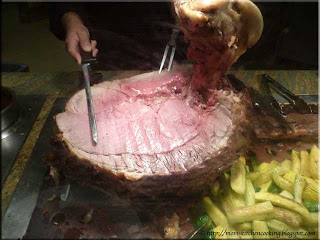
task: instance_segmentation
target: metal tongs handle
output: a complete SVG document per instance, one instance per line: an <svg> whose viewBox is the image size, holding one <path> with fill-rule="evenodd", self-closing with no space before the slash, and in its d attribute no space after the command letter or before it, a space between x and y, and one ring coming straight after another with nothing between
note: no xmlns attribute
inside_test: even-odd
<svg viewBox="0 0 320 240"><path fill-rule="evenodd" d="M265 81L265 84L270 84L273 89L277 92L283 97L294 104L294 106L297 112L304 114L311 113L311 110L307 103L299 97L294 94L272 78L266 74L263 74L262 76Z"/></svg>
<svg viewBox="0 0 320 240"><path fill-rule="evenodd" d="M268 115L277 120L286 131L292 131L291 127L281 114L281 113L276 110L270 102L270 99L266 98L258 92L258 91L251 87L246 87L246 85L240 80L232 74L230 74L227 76L231 83L235 88L237 91L241 91L247 88L249 93L250 97L254 103L254 105L259 106L263 109L265 115Z"/></svg>
<svg viewBox="0 0 320 240"><path fill-rule="evenodd" d="M263 85L265 89L265 91L267 95L265 96L266 98L275 109L281 113L283 113L281 108L279 104L275 98L273 96L270 88L268 83L266 82L268 81L263 81Z"/></svg>

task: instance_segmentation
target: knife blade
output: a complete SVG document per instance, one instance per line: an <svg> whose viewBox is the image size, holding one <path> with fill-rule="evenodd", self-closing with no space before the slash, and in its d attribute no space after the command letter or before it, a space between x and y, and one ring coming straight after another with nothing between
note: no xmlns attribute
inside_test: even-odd
<svg viewBox="0 0 320 240"><path fill-rule="evenodd" d="M86 52L80 50L81 55L82 59L82 63L81 63L85 84L85 88L87 101L88 111L89 120L91 132L91 136L94 144L97 144L98 140L98 136L96 122L92 97L90 83L90 77L89 68L91 63L97 62L95 58L92 55L92 53Z"/></svg>

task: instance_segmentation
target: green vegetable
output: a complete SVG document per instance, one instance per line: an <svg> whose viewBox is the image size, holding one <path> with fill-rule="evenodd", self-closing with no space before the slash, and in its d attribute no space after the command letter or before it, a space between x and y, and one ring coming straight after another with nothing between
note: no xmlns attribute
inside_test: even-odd
<svg viewBox="0 0 320 240"><path fill-rule="evenodd" d="M244 195L246 187L246 172L245 167L243 163L239 157L239 160L231 166L231 170L230 185L233 190L237 193L241 195Z"/></svg>
<svg viewBox="0 0 320 240"><path fill-rule="evenodd" d="M245 200L245 204L246 206L250 206L255 204L255 193L254 188L251 181L248 179L246 179L246 183L245 196L244 195Z"/></svg>
<svg viewBox="0 0 320 240"><path fill-rule="evenodd" d="M201 202L206 212L212 220L215 225L220 225L223 227L227 227L228 225L228 220L226 216L225 215L216 204L217 203L212 202L212 200L208 197L203 197L202 202Z"/></svg>
<svg viewBox="0 0 320 240"><path fill-rule="evenodd" d="M194 219L193 220L193 224L196 229L200 228L204 223L209 221L210 219L210 217L206 214L204 215L199 216Z"/></svg>
<svg viewBox="0 0 320 240"><path fill-rule="evenodd" d="M309 154L311 153L311 149L310 148L306 150Z"/></svg>
<svg viewBox="0 0 320 240"><path fill-rule="evenodd" d="M304 199L303 201L303 205L307 208L309 212L319 212L319 202L317 202L312 200Z"/></svg>
<svg viewBox="0 0 320 240"><path fill-rule="evenodd" d="M254 183L252 183L254 188L255 192L259 192L261 189L261 187L260 187Z"/></svg>
<svg viewBox="0 0 320 240"><path fill-rule="evenodd" d="M282 190L281 191L281 187L280 189L272 180L272 182L267 191L271 193L279 194Z"/></svg>

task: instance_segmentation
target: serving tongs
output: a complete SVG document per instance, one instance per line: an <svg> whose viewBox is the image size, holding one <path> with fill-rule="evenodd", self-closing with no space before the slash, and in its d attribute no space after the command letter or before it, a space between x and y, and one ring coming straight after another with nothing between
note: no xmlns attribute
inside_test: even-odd
<svg viewBox="0 0 320 240"><path fill-rule="evenodd" d="M291 127L279 111L273 106L271 98L267 98L258 92L258 91L251 87L247 87L242 81L237 78L232 74L230 74L227 76L232 85L237 91L241 91L245 89L247 89L250 97L253 102L254 106L259 108L263 114L269 116L273 118L287 131L292 131Z"/></svg>
<svg viewBox="0 0 320 240"><path fill-rule="evenodd" d="M97 58L93 57L92 52L86 52L81 49L80 50L82 60L81 65L82 67L85 84L86 95L88 108L88 113L92 139L94 144L97 144L98 140L97 128L96 123L94 109L92 98L90 83L90 64L95 63L97 62Z"/></svg>
<svg viewBox="0 0 320 240"><path fill-rule="evenodd" d="M282 114L283 114L282 109L280 106L279 102L273 97L270 87L267 81L262 81L263 86L266 94L264 97L265 97L267 101L269 101L274 108L279 112Z"/></svg>
<svg viewBox="0 0 320 240"><path fill-rule="evenodd" d="M178 28L173 28L172 31L170 39L165 48L164 54L162 59L159 71L159 75L160 74L164 66L167 56L168 52L170 47L172 47L171 53L168 66L168 71L170 71L172 66L173 60L175 54L176 46L176 39L179 33L179 32Z"/></svg>
<svg viewBox="0 0 320 240"><path fill-rule="evenodd" d="M279 83L275 80L266 74L263 74L262 77L264 81L263 82L264 86L269 97L271 96L273 99L270 89L270 87L284 98L290 102L293 106L297 113L305 114L310 113L312 113L311 109L307 103L302 99L294 94ZM281 108L277 102L277 107L274 103L273 106L280 110L281 113ZM274 100L274 101L278 102L275 100Z"/></svg>

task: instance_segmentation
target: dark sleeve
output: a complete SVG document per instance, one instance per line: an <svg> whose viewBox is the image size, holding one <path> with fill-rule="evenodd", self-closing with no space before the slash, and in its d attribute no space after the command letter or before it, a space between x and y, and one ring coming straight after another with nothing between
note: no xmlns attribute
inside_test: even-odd
<svg viewBox="0 0 320 240"><path fill-rule="evenodd" d="M87 27L88 23L88 15L86 9L86 3L46 3L47 9L48 9L48 13L50 25L50 30L58 39L63 40L65 39L65 35L66 35L64 28L61 22L61 19L64 14L68 12L74 12L78 14L81 18L83 22Z"/></svg>

